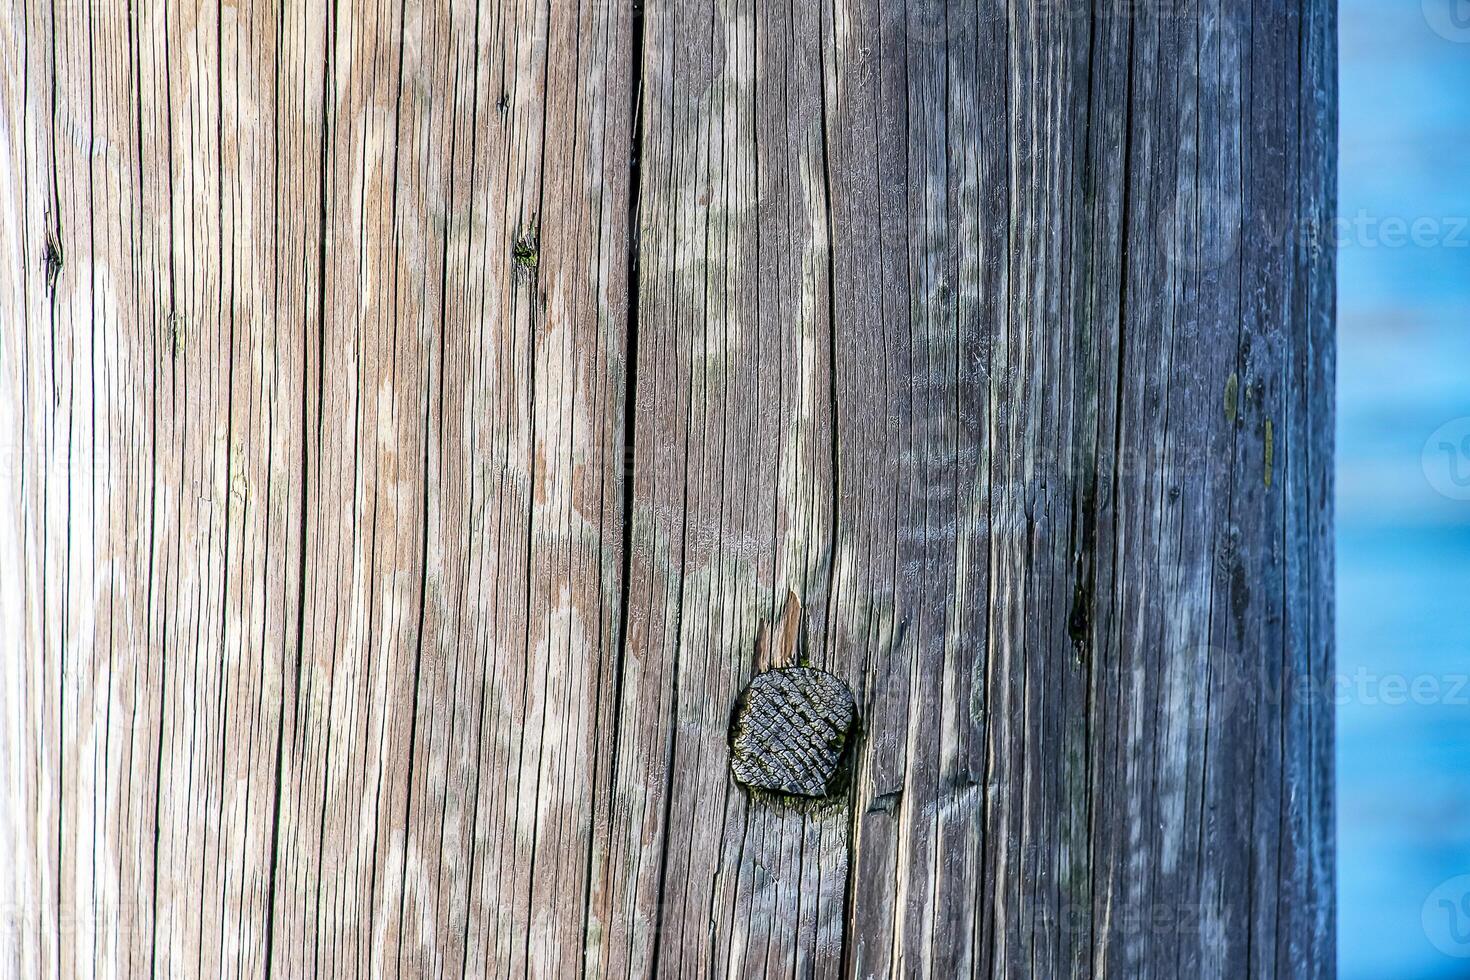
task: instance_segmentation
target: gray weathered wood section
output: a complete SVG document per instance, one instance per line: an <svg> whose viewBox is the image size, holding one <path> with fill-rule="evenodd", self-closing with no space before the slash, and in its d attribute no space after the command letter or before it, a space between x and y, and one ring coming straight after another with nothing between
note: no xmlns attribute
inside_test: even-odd
<svg viewBox="0 0 1470 980"><path fill-rule="evenodd" d="M1332 0L765 0L141 1L3 0L0 30L0 977L1329 977L1334 975L1332 740L1333 255L1323 248L1335 198L1335 12ZM782 655L837 674L855 694L861 726L841 796L801 804L745 791L729 774L730 710L755 672ZM801 610L798 642L761 642L789 599Z"/></svg>

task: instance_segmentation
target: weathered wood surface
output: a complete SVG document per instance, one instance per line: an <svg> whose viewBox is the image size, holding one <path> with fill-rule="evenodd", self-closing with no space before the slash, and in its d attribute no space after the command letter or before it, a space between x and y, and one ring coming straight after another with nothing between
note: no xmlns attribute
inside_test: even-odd
<svg viewBox="0 0 1470 980"><path fill-rule="evenodd" d="M1331 666L1332 255L1319 246L1335 200L1335 13L1331 0L908 0L632 0L256 3L7 0L0 10L0 439L0 976L823 976L1321 977L1334 975ZM747 793L729 773L730 710L755 672L804 643L804 658L847 681L861 718L844 795L801 805ZM799 634L765 638L790 594L802 604Z"/></svg>

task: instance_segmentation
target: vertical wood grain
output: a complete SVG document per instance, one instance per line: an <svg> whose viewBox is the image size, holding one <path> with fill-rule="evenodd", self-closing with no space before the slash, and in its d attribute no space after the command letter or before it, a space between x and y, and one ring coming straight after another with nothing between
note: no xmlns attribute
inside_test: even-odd
<svg viewBox="0 0 1470 980"><path fill-rule="evenodd" d="M508 0L113 3L7 1L0 11L0 793L0 977L275 976L1332 977L1332 255L1321 248L1335 199L1335 12L1330 0L1047 3L958 0ZM837 798L799 804L745 791L729 777L727 731L739 691L776 657L804 661L846 681L861 716L850 776Z"/></svg>

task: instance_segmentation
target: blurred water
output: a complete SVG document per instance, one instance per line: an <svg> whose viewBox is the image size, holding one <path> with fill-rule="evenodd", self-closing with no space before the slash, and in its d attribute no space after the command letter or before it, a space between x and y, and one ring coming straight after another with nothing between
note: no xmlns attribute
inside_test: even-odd
<svg viewBox="0 0 1470 980"><path fill-rule="evenodd" d="M1342 980L1470 977L1470 879L1450 880L1470 873L1470 499L1470 430L1470 40L1470 0L1340 0L1341 98L1340 216L1346 223L1339 246L1338 559L1338 674L1345 682L1338 717L1339 960ZM1403 236L1393 218L1418 231Z"/></svg>

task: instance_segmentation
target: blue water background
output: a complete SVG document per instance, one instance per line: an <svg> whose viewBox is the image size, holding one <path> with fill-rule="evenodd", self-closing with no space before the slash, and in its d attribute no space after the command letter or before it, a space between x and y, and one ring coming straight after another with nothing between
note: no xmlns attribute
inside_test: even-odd
<svg viewBox="0 0 1470 980"><path fill-rule="evenodd" d="M1470 944L1446 952L1432 943L1422 917L1431 892L1445 880L1470 872L1470 690L1452 697L1454 687L1470 670L1470 503L1437 492L1425 467L1425 443L1441 425L1470 416L1470 151L1470 32L1444 31L1445 25L1470 25L1468 0L1340 0L1340 216L1350 222L1339 246L1339 371L1337 497L1338 668L1352 693L1338 709L1339 964L1342 980L1403 980L1470 977ZM1379 679L1430 677L1441 695L1406 699L1385 697ZM1385 233L1381 221L1430 219L1418 244Z"/></svg>

